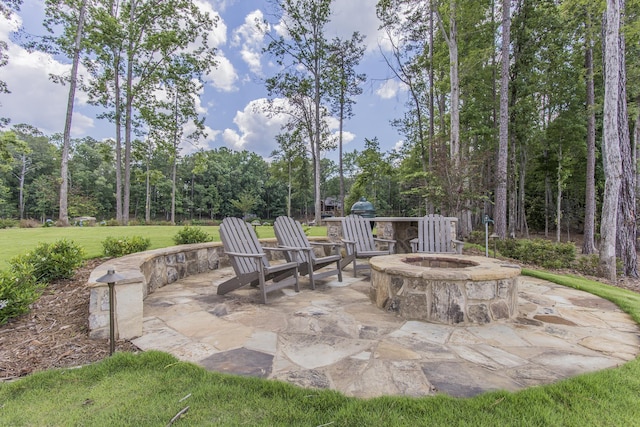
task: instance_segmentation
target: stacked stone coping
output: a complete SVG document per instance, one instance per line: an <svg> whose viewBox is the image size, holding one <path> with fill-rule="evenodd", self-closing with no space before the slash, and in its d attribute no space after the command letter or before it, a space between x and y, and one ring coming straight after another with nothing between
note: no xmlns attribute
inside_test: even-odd
<svg viewBox="0 0 640 427"><path fill-rule="evenodd" d="M483 324L502 319L508 319L517 313L517 286L521 270L519 266L484 257L446 254L402 254L374 257L370 261L372 271L371 280L371 299L378 307L397 314L403 318L455 325ZM437 263L437 259L445 262L466 264L461 268L454 268L425 267L418 264L422 260Z"/></svg>
<svg viewBox="0 0 640 427"><path fill-rule="evenodd" d="M92 271L88 280L90 291L89 314L89 334L91 338L101 339L109 337L109 295L108 284L96 281L111 269L125 278L115 283L115 339L132 339L142 335L143 315L143 300L157 289L189 276L203 273L225 267L230 265L221 242L209 242L207 243L181 245L141 252L109 260L97 267ZM269 239L260 239L261 244L266 247L277 247L277 241L274 237ZM282 259L282 253L275 251L266 251L270 260ZM328 241L324 237L309 237L310 241Z"/></svg>

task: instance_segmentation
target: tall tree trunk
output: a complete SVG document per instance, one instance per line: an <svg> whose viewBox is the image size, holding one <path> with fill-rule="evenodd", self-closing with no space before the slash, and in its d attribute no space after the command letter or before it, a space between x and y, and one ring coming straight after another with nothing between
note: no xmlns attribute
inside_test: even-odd
<svg viewBox="0 0 640 427"><path fill-rule="evenodd" d="M525 238L529 238L529 231L526 217L525 196L526 175L527 153L524 147L520 151L520 157L519 180L518 203L518 228Z"/></svg>
<svg viewBox="0 0 640 427"><path fill-rule="evenodd" d="M288 160L288 185L287 206L287 216L291 217L291 208L292 186L292 160L290 157Z"/></svg>
<svg viewBox="0 0 640 427"><path fill-rule="evenodd" d="M595 211L596 207L595 194L595 145L596 141L595 116L595 98L594 81L593 58L593 48L590 33L590 29L587 29L586 47L585 52L586 86L587 131L587 154L585 204L585 212L582 254L591 254L595 253Z"/></svg>
<svg viewBox="0 0 640 427"><path fill-rule="evenodd" d="M634 125L633 137L634 157L634 163L636 166L639 157L640 143L640 95L636 99L636 107L638 112L636 118ZM640 191L640 186L637 185L640 181L639 169L636 167L636 198L640 197L640 194L638 194L639 189Z"/></svg>
<svg viewBox="0 0 640 427"><path fill-rule="evenodd" d="M552 195L551 187L550 182L549 175L547 171L545 171L545 176L544 180L545 188L544 214L545 222L545 237L549 237L549 213L551 205ZM544 155L545 163L548 158L548 153L545 151Z"/></svg>
<svg viewBox="0 0 640 427"><path fill-rule="evenodd" d="M562 148L560 145L558 153L557 180L556 208L556 242L561 242L562 210L563 184L564 182L562 168L563 156L562 152Z"/></svg>
<svg viewBox="0 0 640 427"><path fill-rule="evenodd" d="M619 60L620 68L618 104L618 119L622 174L617 225L617 245L620 257L623 262L624 274L629 277L638 277L637 266L636 237L636 199L635 195L636 187L635 175L637 167L633 161L632 150L629 132L626 90L625 41L625 34L621 32L619 39ZM620 0L621 26L624 20L625 0Z"/></svg>
<svg viewBox="0 0 640 427"><path fill-rule="evenodd" d="M445 30L443 18L436 11L439 24L448 47L449 53L450 95L450 148L449 146L451 163L457 174L460 162L459 111L459 85L458 62L457 28L456 17L456 0L450 0L449 32Z"/></svg>
<svg viewBox="0 0 640 427"><path fill-rule="evenodd" d="M173 151L172 156L172 182L171 205L171 224L174 225L176 224L175 214L176 208L176 192L177 170L177 161L179 146L178 127L178 93L177 89L175 94L174 115L174 123L172 147Z"/></svg>
<svg viewBox="0 0 640 427"><path fill-rule="evenodd" d="M131 140L133 112L133 64L135 52L133 52L133 44L134 42L133 35L129 34L129 45L127 51L126 97L125 126L125 153L124 157L123 212L123 224L128 225L130 209L131 151ZM129 26L132 26L135 19L136 1L132 1L130 8Z"/></svg>
<svg viewBox="0 0 640 427"><path fill-rule="evenodd" d="M616 282L616 251L617 219L619 202L618 200L621 188L622 162L620 147L619 100L620 90L620 44L619 40L620 32L620 5L619 0L607 0L607 5L604 23L604 81L605 85L603 131L603 155L605 178L605 183L601 223L601 231L602 241L599 256L601 273L612 282Z"/></svg>
<svg viewBox="0 0 640 427"><path fill-rule="evenodd" d="M61 158L61 182L59 196L59 224L63 226L69 226L68 209L68 164L70 148L70 137L72 120L77 82L78 67L81 49L81 44L86 11L86 0L84 0L81 5L79 13L75 39L74 42L74 47L67 106L63 136L63 144Z"/></svg>
<svg viewBox="0 0 640 427"><path fill-rule="evenodd" d="M428 165L428 171L433 172L433 149L435 133L435 122L434 89L435 80L434 71L434 2L431 0L430 2L429 49L429 142ZM431 206L431 209L427 208L427 213L433 213L433 205L428 202Z"/></svg>
<svg viewBox="0 0 640 427"><path fill-rule="evenodd" d="M509 136L508 132L509 116L509 68L510 22L510 0L503 0L502 23L502 45L500 103L499 143L497 160L496 177L495 204L494 216L495 232L502 240L506 237L507 225L507 174L508 154Z"/></svg>
<svg viewBox="0 0 640 427"><path fill-rule="evenodd" d="M340 216L343 216L344 210L345 188L344 180L343 159L343 133L344 111L344 104L342 101L340 105L339 118L339 196L340 212ZM341 99L344 99L344 93L341 93Z"/></svg>
<svg viewBox="0 0 640 427"><path fill-rule="evenodd" d="M151 222L151 143L150 141L147 147L146 165L145 182L145 192L144 215L144 220L147 225Z"/></svg>
<svg viewBox="0 0 640 427"><path fill-rule="evenodd" d="M19 216L20 220L24 219L25 204L24 191L25 184L27 171L27 158L25 153L21 153L21 170L19 176Z"/></svg>
<svg viewBox="0 0 640 427"><path fill-rule="evenodd" d="M321 105L320 82L320 64L319 55L320 47L318 44L318 38L315 36L314 41L315 46L313 51L315 52L314 67L314 121L315 135L314 133L315 147L314 165L315 173L314 179L315 193L315 201L314 205L315 209L315 224L320 226L321 220L321 163L320 159L321 153L321 126L320 113Z"/></svg>
<svg viewBox="0 0 640 427"><path fill-rule="evenodd" d="M115 108L115 121L116 145L115 150L116 158L115 162L116 184L116 220L121 224L123 220L122 207L122 131L122 111L119 74L116 72L114 76ZM116 59L116 71L120 62Z"/></svg>
<svg viewBox="0 0 640 427"><path fill-rule="evenodd" d="M172 225L176 224L175 218L176 202L176 189L177 167L177 156L174 152L172 164L172 183L171 202L171 206L170 221Z"/></svg>

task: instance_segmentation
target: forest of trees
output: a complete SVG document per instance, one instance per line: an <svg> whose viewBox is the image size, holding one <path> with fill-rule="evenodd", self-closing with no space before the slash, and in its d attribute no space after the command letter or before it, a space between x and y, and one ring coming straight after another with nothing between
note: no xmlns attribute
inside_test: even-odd
<svg viewBox="0 0 640 427"><path fill-rule="evenodd" d="M640 132L640 0L378 0L376 12L393 48L384 57L394 76L406 86L408 95L404 115L390 121L404 136L403 152L381 152L377 138L366 139L363 151L342 153L342 136L327 134L327 117L347 121L366 76L355 71L363 53L363 37L355 32L349 39L328 40L325 28L330 19L331 0L273 0L288 37L271 32L275 22L262 23L270 41L264 52L284 67L282 72L264 80L271 96L286 99L291 120L278 139L280 148L270 163L252 153L221 149L180 156L180 143L198 137L202 127L191 126L191 133L185 134L185 123L202 123L191 103L199 84L183 85L186 75L192 83L216 63L214 49L184 50L185 43L206 40L206 31L217 23L208 16L196 16L192 1L166 1L161 11L151 9L148 1L48 0L49 17L67 30L33 46L56 49L94 69L93 80L82 85L96 104L105 108L105 118L114 122L114 140L69 140L67 135L44 135L27 124L6 124L0 148L8 158L0 171L0 217L57 219L61 212L61 168L68 153L68 215L92 215L127 223L130 216L140 221L209 219L250 213L266 219L283 214L319 218L322 200L330 196L343 200L346 207L366 195L380 214L409 216L435 212L459 217L462 238L481 225L486 215L494 219L498 236L528 236L533 230L560 239L584 232L584 253L594 253L597 242L614 247L633 275L635 254L636 162ZM173 17L190 18L181 38L159 37L174 29ZM3 14L19 6L20 2L3 0ZM160 14L155 26L142 25L152 12ZM325 153L339 149L339 162L327 161ZM162 87L166 96L156 100L150 88ZM269 105L273 114L283 113L281 105ZM601 221L615 235L601 234ZM74 44L79 30L85 37Z"/></svg>

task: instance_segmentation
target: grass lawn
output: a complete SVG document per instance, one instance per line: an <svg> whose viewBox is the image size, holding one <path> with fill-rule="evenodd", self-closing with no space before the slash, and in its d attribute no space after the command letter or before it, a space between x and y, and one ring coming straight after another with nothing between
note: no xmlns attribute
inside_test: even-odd
<svg viewBox="0 0 640 427"><path fill-rule="evenodd" d="M103 252L102 243L107 237L124 237L136 235L151 239L151 249L161 248L174 245L173 237L183 226L127 226L125 227L109 227L23 228L0 229L0 269L7 267L10 259L14 256L25 252L44 242L49 243L65 238L73 241L85 249L87 259L101 257ZM260 238L270 238L275 236L272 226L258 226L257 231ZM203 226L199 227L212 236L214 241L220 241L218 226ZM326 236L326 227L308 227L308 235L313 236Z"/></svg>
<svg viewBox="0 0 640 427"><path fill-rule="evenodd" d="M170 425L177 414L182 412L184 416L175 419L172 425L355 426L640 426L640 358L616 368L582 375L550 385L529 388L518 392L492 392L468 399L459 399L441 395L423 398L385 397L366 400L346 397L334 391L304 389L280 382L215 373L160 352L151 351L140 354L119 353L96 364L74 369L53 370L32 375L12 383L0 384L0 426L40 425L145 426ZM561 276L525 269L523 273L587 291L613 301L638 321L640 317L640 294L576 277Z"/></svg>

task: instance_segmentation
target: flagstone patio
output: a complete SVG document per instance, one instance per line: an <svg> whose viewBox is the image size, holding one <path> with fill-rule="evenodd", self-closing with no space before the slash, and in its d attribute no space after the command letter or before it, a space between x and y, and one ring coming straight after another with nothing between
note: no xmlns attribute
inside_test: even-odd
<svg viewBox="0 0 640 427"><path fill-rule="evenodd" d="M638 356L640 352L640 328L630 317L610 302L590 294L529 277L520 277L517 315L509 320L502 320L483 325L452 326L404 319L376 307L370 300L370 284L368 274L353 278L351 272L345 271L343 282L325 280L312 292L306 278L301 279L301 292L285 289L270 294L269 305L260 304L259 290L247 287L222 296L216 294L217 285L234 273L229 267L191 276L156 290L144 300L143 335L132 341L142 350L164 350L183 360L193 362L213 371L285 381L302 387L338 390L346 395L366 398L385 395L424 396L442 393L458 397L467 397L493 390L515 391L531 386L549 383L579 374L618 366Z"/></svg>

